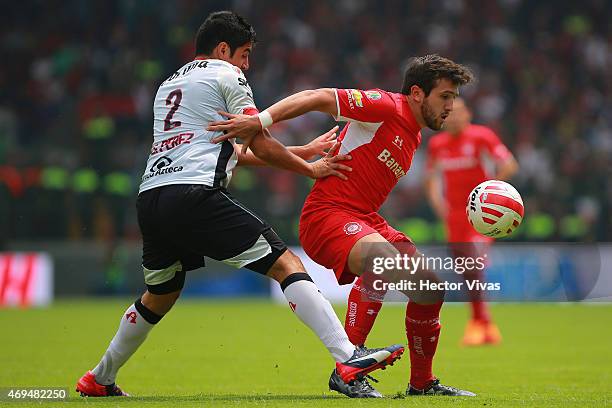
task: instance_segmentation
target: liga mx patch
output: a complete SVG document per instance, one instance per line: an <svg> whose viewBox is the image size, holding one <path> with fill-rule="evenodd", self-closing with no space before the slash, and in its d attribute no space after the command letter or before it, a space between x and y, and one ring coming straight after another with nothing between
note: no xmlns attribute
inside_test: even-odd
<svg viewBox="0 0 612 408"><path fill-rule="evenodd" d="M348 222L343 228L344 232L348 235L352 235L356 234L362 230L362 225L356 222Z"/></svg>
<svg viewBox="0 0 612 408"><path fill-rule="evenodd" d="M365 94L368 99L373 100L380 100L382 97L381 93L377 91L366 91Z"/></svg>

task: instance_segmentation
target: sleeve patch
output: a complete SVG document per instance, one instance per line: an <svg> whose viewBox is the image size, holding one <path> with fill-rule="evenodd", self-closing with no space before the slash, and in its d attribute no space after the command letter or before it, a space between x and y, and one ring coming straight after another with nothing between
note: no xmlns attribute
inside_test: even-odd
<svg viewBox="0 0 612 408"><path fill-rule="evenodd" d="M382 97L381 93L377 91L366 91L365 93L367 98L371 100L380 100Z"/></svg>
<svg viewBox="0 0 612 408"><path fill-rule="evenodd" d="M362 95L360 91L355 89L349 89L346 93L347 97L347 101L351 110L355 110L355 107L363 107L363 102Z"/></svg>

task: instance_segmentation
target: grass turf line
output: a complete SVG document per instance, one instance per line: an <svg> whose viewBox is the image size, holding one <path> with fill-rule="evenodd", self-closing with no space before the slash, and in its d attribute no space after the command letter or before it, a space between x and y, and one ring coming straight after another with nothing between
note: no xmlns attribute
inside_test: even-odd
<svg viewBox="0 0 612 408"><path fill-rule="evenodd" d="M134 396L128 399L82 399L73 392L78 377L96 364L115 332L120 317L131 300L58 301L50 309L0 310L1 343L0 352L0 387L60 386L69 388L72 397L66 402L22 402L9 405L19 407L62 406L165 407L170 406L353 406L433 406L437 407L530 406L564 407L571 406L612 406L611 368L612 305L554 304L501 304L492 306L493 315L501 328L504 339L502 346L466 349L458 345L468 315L466 306L450 305L443 308L442 320L443 328L434 368L443 383L477 392L477 398L452 398L428 397L392 399L404 393L408 379L409 361L407 354L396 366L373 373L381 382L375 386L389 398L382 400L352 400L326 390L333 362L315 336L292 315L290 308L256 300L209 301L181 300L151 333L145 343L120 372L117 383ZM404 331L404 308L385 304L367 343L373 347L406 342ZM345 308L335 307L342 321Z"/></svg>

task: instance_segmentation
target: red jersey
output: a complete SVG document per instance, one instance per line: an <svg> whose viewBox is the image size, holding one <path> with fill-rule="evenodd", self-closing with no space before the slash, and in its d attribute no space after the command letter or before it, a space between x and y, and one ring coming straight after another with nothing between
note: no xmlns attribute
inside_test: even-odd
<svg viewBox="0 0 612 408"><path fill-rule="evenodd" d="M483 161L483 155L487 155L496 161L504 161L511 157L511 153L492 130L486 127L470 124L459 134L454 136L446 132L442 132L432 137L428 144L426 166L428 171L432 171L436 166L442 171L444 183L444 194L449 212L449 220L456 217L466 218L465 209L469 193L477 185L490 178L486 173Z"/></svg>
<svg viewBox="0 0 612 408"><path fill-rule="evenodd" d="M421 143L420 127L412 114L405 95L376 89L366 91L351 89L336 89L336 99L338 111L336 120L349 122L342 131L338 139L341 143L339 154L351 154L352 160L346 164L352 167L352 172L346 172L348 180L332 177L317 180L306 200L304 211L312 211L322 207L340 207L359 213L366 214L378 211L395 185L409 170L415 151Z"/></svg>

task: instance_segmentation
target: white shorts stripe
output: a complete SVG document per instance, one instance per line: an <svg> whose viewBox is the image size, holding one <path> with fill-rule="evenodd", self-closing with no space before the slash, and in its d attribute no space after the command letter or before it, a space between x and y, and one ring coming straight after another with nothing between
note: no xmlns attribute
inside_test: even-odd
<svg viewBox="0 0 612 408"><path fill-rule="evenodd" d="M233 267L237 268L241 268L251 263L261 259L273 252L270 245L263 235L260 235L258 239L253 246L248 249L240 254L228 259L223 260L222 262Z"/></svg>

